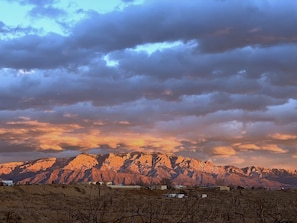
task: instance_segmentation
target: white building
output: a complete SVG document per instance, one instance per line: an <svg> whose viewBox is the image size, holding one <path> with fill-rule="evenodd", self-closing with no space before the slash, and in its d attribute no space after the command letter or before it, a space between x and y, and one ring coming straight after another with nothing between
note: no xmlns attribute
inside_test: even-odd
<svg viewBox="0 0 297 223"><path fill-rule="evenodd" d="M165 194L163 195L169 198L184 198L185 196L185 194L181 194L181 193L178 194L172 193L168 194Z"/></svg>
<svg viewBox="0 0 297 223"><path fill-rule="evenodd" d="M173 188L178 189L187 188L183 185L174 185Z"/></svg>
<svg viewBox="0 0 297 223"><path fill-rule="evenodd" d="M13 180L2 180L1 183L3 186L13 186L14 184Z"/></svg>

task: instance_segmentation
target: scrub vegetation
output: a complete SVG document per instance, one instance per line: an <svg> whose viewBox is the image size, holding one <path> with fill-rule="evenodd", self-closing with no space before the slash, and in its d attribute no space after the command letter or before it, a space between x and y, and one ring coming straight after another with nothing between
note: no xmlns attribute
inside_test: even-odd
<svg viewBox="0 0 297 223"><path fill-rule="evenodd" d="M141 189L111 189L105 186L76 184L74 185L21 185L0 187L0 222L15 223L45 223L47 222L54 223L170 223L219 222L235 222L252 223L259 222L264 223L268 222L281 223L297 222L297 190L280 190L276 191L260 189L235 189L228 191L203 190L195 188L180 189L175 191L168 191ZM167 193L182 193L186 196L183 198L170 198L163 195ZM202 198L201 194L207 194L207 198Z"/></svg>

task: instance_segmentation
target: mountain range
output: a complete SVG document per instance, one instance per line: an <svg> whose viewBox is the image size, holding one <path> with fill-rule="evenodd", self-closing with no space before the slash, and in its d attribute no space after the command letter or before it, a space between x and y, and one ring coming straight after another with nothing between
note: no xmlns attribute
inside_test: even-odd
<svg viewBox="0 0 297 223"><path fill-rule="evenodd" d="M193 158L189 158L172 154L134 152L117 154L113 153L100 155L83 153L71 158L44 158L31 161L21 162L13 162L0 164L0 179L5 180L11 179L18 183L44 184L53 183L62 183L67 184L79 182L113 182L113 184L122 184L126 185L137 184L143 184L148 185L169 182L175 185L193 186L222 185L228 185L248 187L268 187L272 188L287 187L296 187L297 183L297 170L293 171L282 169L270 169L253 166L243 168L239 168L234 166L217 166L213 163L209 161L201 161Z"/></svg>

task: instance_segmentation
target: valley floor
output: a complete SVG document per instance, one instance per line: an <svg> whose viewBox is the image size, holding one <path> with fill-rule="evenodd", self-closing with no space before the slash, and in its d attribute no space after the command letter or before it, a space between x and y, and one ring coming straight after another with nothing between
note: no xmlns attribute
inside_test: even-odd
<svg viewBox="0 0 297 223"><path fill-rule="evenodd" d="M6 186L0 187L0 222L19 223L85 223L89 222L122 223L179 223L214 222L244 222L248 223L263 222L275 222L282 223L297 222L297 190L272 191L262 190L245 190L217 191L205 190L201 191L193 189L183 189L179 191L168 191L140 189L139 190L113 189L96 185L85 185L77 184L75 185L28 185ZM182 193L187 196L183 198L169 198L163 195L167 193ZM207 194L207 198L201 198L201 194Z"/></svg>

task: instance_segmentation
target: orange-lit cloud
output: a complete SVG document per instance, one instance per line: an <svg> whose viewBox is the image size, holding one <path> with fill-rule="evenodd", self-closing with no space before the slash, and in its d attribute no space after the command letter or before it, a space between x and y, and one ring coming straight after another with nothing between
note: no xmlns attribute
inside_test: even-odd
<svg viewBox="0 0 297 223"><path fill-rule="evenodd" d="M33 147L37 150L53 150L60 151L64 150L64 147L76 147L82 150L93 148L97 148L104 145L114 149L121 147L125 147L129 150L138 150L146 148L147 150L150 148L158 149L165 152L175 152L177 147L181 146L181 144L175 137L159 137L151 135L132 132L116 132L101 133L99 129L92 127L87 127L71 124L53 124L31 120L23 120L21 121L7 122L8 129L0 128L0 134L8 134L12 140L8 142L12 144L26 144ZM119 125L124 125L129 124L126 122L119 122Z"/></svg>
<svg viewBox="0 0 297 223"><path fill-rule="evenodd" d="M235 147L236 145L239 149L246 150L260 150L261 148L260 146L253 144L242 144L238 143L240 144L234 144Z"/></svg>
<svg viewBox="0 0 297 223"><path fill-rule="evenodd" d="M224 156L228 156L235 155L236 153L236 152L232 147L224 146L219 146L214 148L213 147L212 153L213 155Z"/></svg>
<svg viewBox="0 0 297 223"><path fill-rule="evenodd" d="M297 135L287 134L282 134L279 133L271 135L271 138L278 140L284 140L297 139Z"/></svg>
<svg viewBox="0 0 297 223"><path fill-rule="evenodd" d="M267 145L262 146L262 149L268 151L270 151L276 153L285 153L288 151L282 148L277 145L271 144L269 144Z"/></svg>
<svg viewBox="0 0 297 223"><path fill-rule="evenodd" d="M255 150L260 151L260 150L264 151L268 151L276 153L285 153L288 151L284 149L278 146L279 145L271 144L260 145L252 144L244 144L238 143L240 144L235 144L233 145L242 150Z"/></svg>

